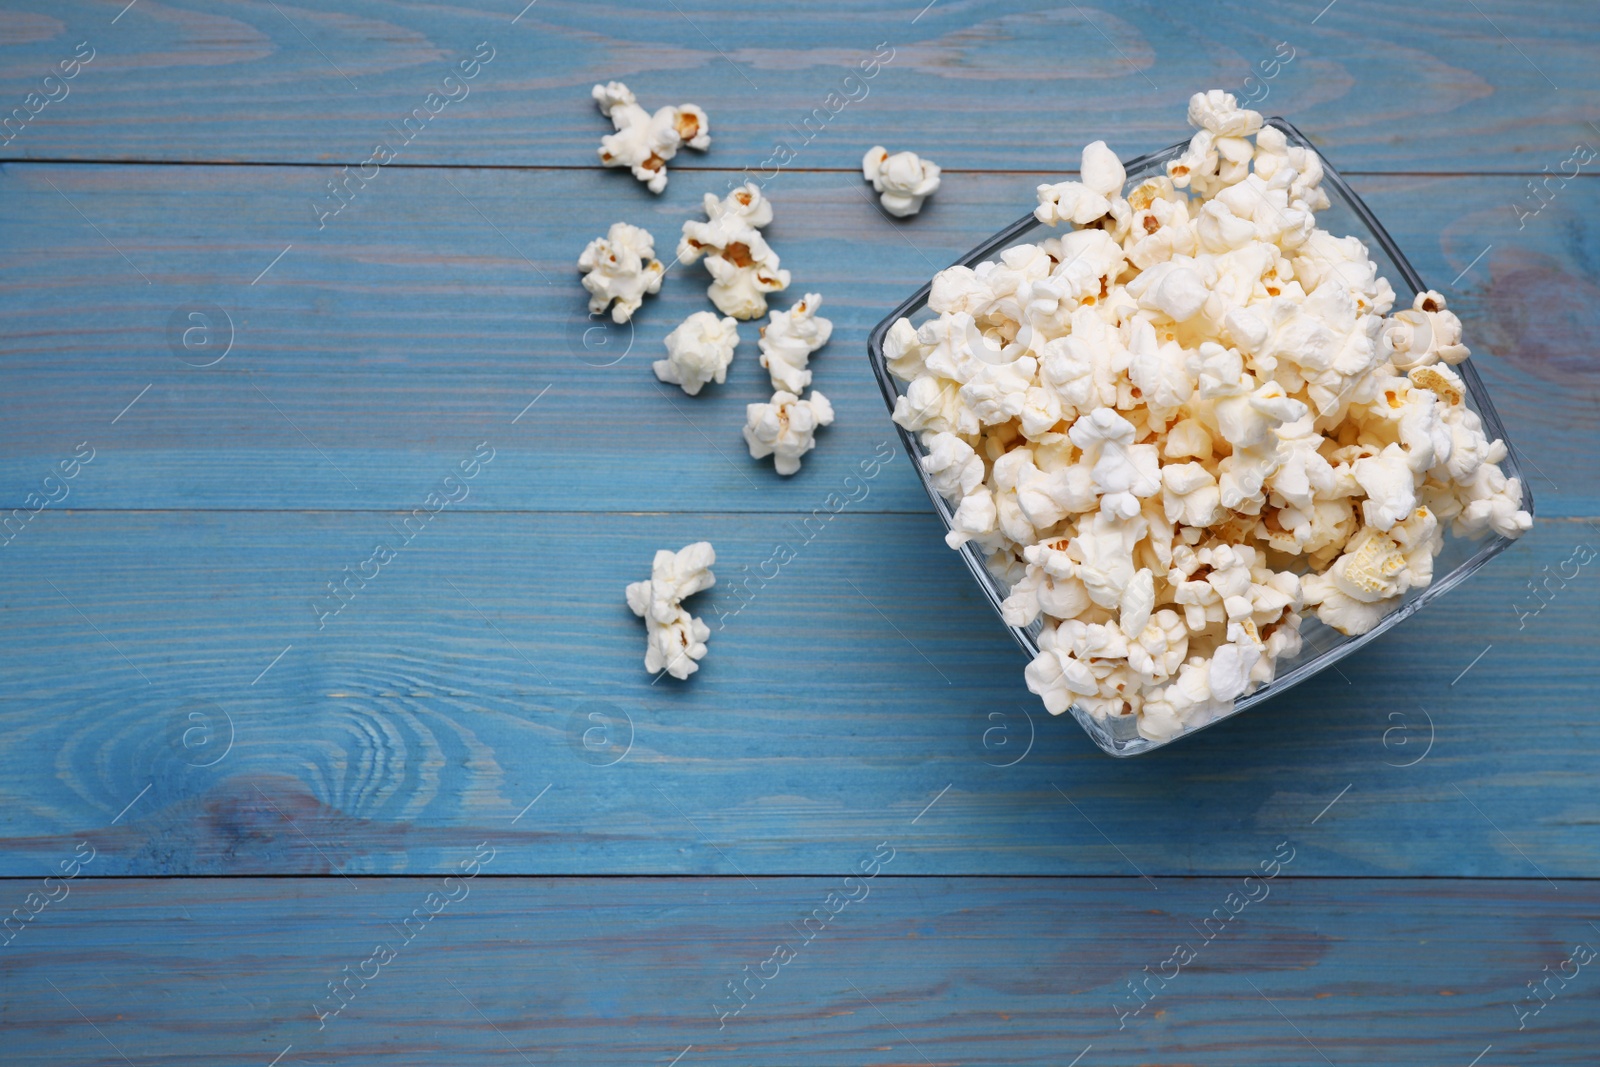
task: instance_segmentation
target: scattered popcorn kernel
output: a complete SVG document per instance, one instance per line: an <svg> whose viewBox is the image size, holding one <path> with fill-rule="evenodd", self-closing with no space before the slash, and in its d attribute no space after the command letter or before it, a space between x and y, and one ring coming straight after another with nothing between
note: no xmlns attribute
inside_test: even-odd
<svg viewBox="0 0 1600 1067"><path fill-rule="evenodd" d="M686 221L678 248L678 259L691 264L704 257L713 281L708 290L709 299L725 314L744 321L757 318L767 313L766 294L788 288L790 272L779 268L779 257L772 251L758 230L772 221L772 207L755 184L747 183L720 200L709 192L703 199L707 222Z"/></svg>
<svg viewBox="0 0 1600 1067"><path fill-rule="evenodd" d="M1505 443L1489 439L1453 366L1468 357L1460 321L1433 290L1392 315L1395 293L1360 240L1318 230L1315 213L1329 207L1320 160L1225 93L1212 90L1189 100L1194 137L1163 175L1140 182L1124 197L1125 169L1101 141L1084 148L1079 180L1038 186L1037 218L1066 232L1002 251L993 261L941 271L931 282L927 322L896 322L883 344L890 372L908 383L892 412L895 423L921 436L923 469L954 515L945 541L954 549L972 542L1007 593L1001 614L1012 627L1037 627L1039 653L1023 676L1052 714L1073 708L1098 719L1131 716L1141 736L1162 741L1222 717L1300 652L1305 617L1349 635L1368 633L1432 578L1444 534L1517 537L1531 526L1520 483L1502 472Z"/></svg>
<svg viewBox="0 0 1600 1067"><path fill-rule="evenodd" d="M710 628L681 607L682 600L715 584L715 578L710 568L715 561L714 548L707 542L696 542L677 552L663 549L655 554L650 579L628 584L625 596L631 610L645 621L647 631L646 670L654 674L663 670L682 681L698 670L698 663L706 654Z"/></svg>
<svg viewBox="0 0 1600 1067"><path fill-rule="evenodd" d="M637 103L633 93L621 82L611 82L593 87L592 94L602 114L613 121L615 132L603 137L598 151L601 162L608 167L625 167L654 194L663 193L668 181L666 165L683 146L704 152L710 145L709 122L703 110L692 104L662 107L652 115Z"/></svg>
<svg viewBox="0 0 1600 1067"><path fill-rule="evenodd" d="M807 366L810 355L828 342L832 332L832 321L815 314L823 299L818 294L809 293L787 311L773 312L767 325L762 328L759 342L761 366L768 370L775 390L782 390L798 395L811 383L812 375Z"/></svg>
<svg viewBox="0 0 1600 1067"><path fill-rule="evenodd" d="M704 385L712 382L723 384L738 341L737 322L731 317L720 318L712 312L701 311L692 314L664 338L669 357L653 362L654 373L662 382L678 385L690 396L697 395Z"/></svg>
<svg viewBox="0 0 1600 1067"><path fill-rule="evenodd" d="M596 239L587 246L578 261L579 270L584 272L583 285L592 295L588 306L592 314L601 314L610 306L613 320L620 324L628 321L642 303L643 296L659 292L665 268L654 256L653 237L644 229L619 222L611 226L606 237Z"/></svg>
<svg viewBox="0 0 1600 1067"><path fill-rule="evenodd" d="M817 429L831 424L834 419L833 409L825 396L815 389L804 401L788 391L778 390L768 402L747 405L747 420L743 432L751 457L760 459L771 454L774 458L776 472L782 475L792 475L800 470L800 457L815 447L814 434Z"/></svg>
<svg viewBox="0 0 1600 1067"><path fill-rule="evenodd" d="M925 199L936 191L940 184L940 167L908 151L891 155L881 146L874 146L864 155L862 167L863 176L880 195L880 202L885 211L896 217L908 217L919 212Z"/></svg>

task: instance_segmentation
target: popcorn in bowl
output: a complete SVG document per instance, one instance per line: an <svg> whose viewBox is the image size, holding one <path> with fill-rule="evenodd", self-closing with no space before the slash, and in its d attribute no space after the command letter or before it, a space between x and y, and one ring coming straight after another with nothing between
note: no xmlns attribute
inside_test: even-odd
<svg viewBox="0 0 1600 1067"><path fill-rule="evenodd" d="M1102 142L1084 149L1080 180L1040 186L1037 212L988 247L1043 223L1068 230L939 272L927 291L928 321L900 318L875 333L886 394L949 524L947 542L986 569L993 599L1032 656L1024 679L1054 715L1071 709L1108 752L1140 752L1231 713L1301 653L1306 628L1335 630L1346 649L1394 619L1432 584L1445 533L1496 541L1450 573L1462 576L1532 525L1524 485L1501 467L1508 454L1444 297L1423 287L1380 231L1376 239L1417 294L1411 307L1391 316L1396 294L1362 240L1320 230L1316 214L1330 208L1322 160L1297 136L1214 90L1189 102L1196 135L1128 185L1123 166ZM1333 178L1341 202L1370 224L1364 208Z"/></svg>

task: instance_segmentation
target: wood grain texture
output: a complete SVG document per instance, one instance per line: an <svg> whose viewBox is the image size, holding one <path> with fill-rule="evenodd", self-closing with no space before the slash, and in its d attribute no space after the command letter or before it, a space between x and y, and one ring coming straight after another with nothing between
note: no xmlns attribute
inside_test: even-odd
<svg viewBox="0 0 1600 1067"><path fill-rule="evenodd" d="M796 279L779 306L815 290L838 327L815 361L816 382L840 413L797 478L784 480L746 455L740 435L744 405L771 395L756 358L757 324L748 324L728 382L692 399L657 382L649 367L668 331L688 313L707 307L703 268L677 266L631 325L607 330L590 320L573 265L584 244L619 218L648 227L667 256L699 193L724 187L728 174L688 174L661 199L597 172L387 170L319 233L310 205L330 172L316 168L9 166L0 169L0 230L10 254L1 269L0 504L19 508L51 467L85 440L98 451L64 505L87 508L411 508L481 440L501 455L460 507L535 510L809 510L892 430L863 354L869 328L923 280L1027 209L1036 176L954 174L914 223L891 223L852 174L784 173L770 185L778 216L767 232ZM1600 395L1600 371L1588 354L1600 326L1600 295L1591 279L1600 255L1600 181L1574 181L1519 229L1514 208L1525 183L1508 177L1361 177L1356 183L1428 281L1451 295L1515 444L1529 463L1543 516L1600 514L1594 406ZM234 346L220 362L168 346L172 316L207 303L227 310ZM924 495L902 462L884 474L865 508L926 512Z"/></svg>
<svg viewBox="0 0 1600 1067"><path fill-rule="evenodd" d="M1065 1064L1092 1046L1082 1063L1284 1067L1311 1063L1466 1064L1493 1046L1483 1062L1592 1065L1600 989L1585 966L1535 1016L1526 984L1553 972L1576 946L1600 943L1591 921L1600 897L1594 882L1309 880L1292 877L1298 856L1276 880L1136 880L901 879L891 873L912 850L891 830L850 851L851 862L885 840L895 856L875 879L845 889L839 879L498 879L487 873L447 890L438 879L77 882L7 948L0 995L11 1061L33 1065L163 1064L171 1067L339 1064L343 1067L544 1064L806 1064ZM1119 1028L1116 1005L1138 1005L1125 983L1160 974L1180 943L1198 955ZM795 953L765 984L752 977L747 1007L720 1023L714 1001L734 1002L725 985L758 973L780 943ZM833 894L857 896L806 942L800 923ZM1259 897L1204 940L1203 921L1246 892ZM406 931L399 924L447 892L460 899ZM319 1024L333 1003L328 984L349 975L349 1004ZM380 944L395 952L389 963L365 965ZM469 859L479 840L465 838L454 851ZM19 898L29 882L0 885Z"/></svg>
<svg viewBox="0 0 1600 1067"><path fill-rule="evenodd" d="M83 837L102 851L98 874L426 873L446 869L459 841L497 835L500 873L820 873L847 870L857 843L906 823L904 874L1218 874L1246 868L1275 840L1315 825L1296 873L1597 877L1592 779L1600 744L1593 694L1597 623L1594 564L1535 598L1528 581L1557 573L1578 544L1600 547L1593 524L1547 520L1470 582L1317 680L1167 750L1127 762L1104 758L1070 721L1044 716L1022 682L1023 660L929 517L844 512L802 527L795 515L448 514L434 520L320 629L312 604L379 542L398 543L387 514L50 512L6 550L2 606L16 624L1 631L0 874L25 874ZM658 548L708 538L717 546L719 585L690 604L714 629L709 657L687 685L642 671L643 633L620 595ZM764 567L780 543L795 553L786 566Z"/></svg>
<svg viewBox="0 0 1600 1067"><path fill-rule="evenodd" d="M54 495L80 441L95 454L0 550L0 910L0 1007L8 1064L797 1064L1593 1064L1600 993L1588 966L1535 1016L1527 987L1599 937L1595 570L1562 577L1575 547L1599 542L1596 181L1569 181L1532 217L1528 179L1599 139L1595 8L1579 0L1068 5L943 0L902 5L540 2L63 2L0 13L0 300L0 511ZM1069 723L1034 712L1015 649L948 550L903 457L853 484L890 429L862 353L869 327L927 276L1027 209L1039 178L1074 166L1080 144L1104 136L1126 157L1179 139L1189 92L1242 83L1285 40L1294 50L1263 108L1292 117L1366 196L1428 280L1448 293L1535 485L1540 525L1464 587L1317 680L1213 730L1135 762L1107 760ZM676 268L630 329L593 333L572 266L583 245L619 218L649 227L669 259L681 222L784 142L799 153L770 183L773 246L839 327L814 369L841 416L793 480L747 458L738 434L744 404L767 396L750 325L728 383L692 400L657 386L647 366L674 323L705 305L702 268ZM693 606L717 628L701 672L686 685L643 673L641 630L620 596L658 547L714 541L721 583ZM623 77L651 107L693 99L712 113L713 151L678 157L664 197L592 164L604 126L588 87ZM496 50L482 74L320 229L337 163L360 163L480 40ZM859 156L874 142L922 151L947 168L944 186L914 223L886 221L859 180ZM812 942L799 927L882 841L894 862ZM725 1028L713 1004L781 939L800 952ZM484 441L495 453L458 502L407 538L401 525ZM1201 927L1286 840L1294 862L1212 942ZM800 128L881 40L894 56L815 136ZM15 111L81 40L96 58L18 131ZM227 357L172 346L192 310L231 317ZM323 1027L330 982L362 967L380 941L399 954ZM1136 1018L1127 982L1161 970L1180 941L1201 952ZM333 615L326 585L400 540L408 542ZM494 852L466 898L426 915L480 841ZM23 928L61 862L91 849L95 860Z"/></svg>
<svg viewBox="0 0 1600 1067"><path fill-rule="evenodd" d="M369 0L339 6L144 0L119 18L120 4L67 0L44 11L7 13L0 25L0 101L17 108L46 72L85 39L98 51L64 100L47 106L2 150L9 158L122 160L358 162L482 40L496 49L466 98L446 108L403 153L408 163L591 166L604 124L588 95L595 82L624 78L650 107L693 100L709 110L715 140L710 154L681 164L746 167L770 158L778 141L798 142L800 167L856 169L867 147L888 140L926 152L947 168L1056 170L1075 164L1078 146L1102 136L1132 155L1186 136L1182 106L1193 91L1240 87L1286 40L1296 57L1266 84L1265 109L1296 117L1344 166L1389 172L1482 169L1534 173L1561 160L1575 141L1594 141L1596 12L1585 0L1462 4L1438 0L1401 6L1374 0L1269 5L1255 2L1090 5L956 0L863 5L830 0L787 11L730 2L620 4L543 0L526 11L518 0L402 4ZM843 81L882 41L893 59L859 89ZM806 144L804 121L816 108L838 111ZM829 93L856 95L856 104L829 104Z"/></svg>

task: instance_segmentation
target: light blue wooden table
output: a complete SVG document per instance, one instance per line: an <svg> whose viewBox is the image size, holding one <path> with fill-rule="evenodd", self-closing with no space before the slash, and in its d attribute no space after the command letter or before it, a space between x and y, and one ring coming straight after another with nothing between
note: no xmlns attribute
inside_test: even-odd
<svg viewBox="0 0 1600 1067"><path fill-rule="evenodd" d="M0 505L12 513L0 552L0 913L0 1008L7 1065L819 1064L1594 1065L1599 1047L1600 843L1597 566L1562 567L1580 546L1600 547L1599 183L1551 179L1578 144L1600 148L1600 11L1572 2L1000 4L496 3L16 0L0 14ZM1286 41L1295 57L1266 82L1263 109L1292 118L1350 178L1461 318L1539 500L1536 529L1466 586L1314 682L1204 734L1137 761L1111 761L1026 693L1018 653L951 552L905 458L893 454L858 495L843 479L896 446L863 353L870 326L932 273L1017 216L1096 137L1129 156L1179 140L1191 91L1244 85ZM780 480L739 441L743 405L767 396L749 328L727 384L688 399L649 373L666 331L705 301L702 268L676 266L632 326L592 335L573 262L615 220L647 226L667 248L700 201L772 156L779 141L796 155L766 186L778 212L768 234L800 292L822 292L837 331L812 366L839 414L797 477ZM717 627L701 672L685 685L643 673L641 629L620 596L658 547L714 541L722 583L696 609ZM650 107L693 100L711 114L713 149L676 158L664 196L596 165L595 81L625 79ZM857 163L873 143L922 151L945 167L945 184L914 221L888 221L866 193ZM478 450L493 460L334 616L325 592ZM477 52L478 75L331 217L327 189ZM781 545L795 556L743 603L730 592ZM858 497L827 522L803 521L839 492ZM844 81L874 50L890 56L865 83Z"/></svg>

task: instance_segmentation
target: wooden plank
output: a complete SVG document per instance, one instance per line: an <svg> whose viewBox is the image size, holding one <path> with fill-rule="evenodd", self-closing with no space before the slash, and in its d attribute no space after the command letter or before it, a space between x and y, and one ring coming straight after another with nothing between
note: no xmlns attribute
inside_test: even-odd
<svg viewBox="0 0 1600 1067"><path fill-rule="evenodd" d="M535 1064L1068 1064L1176 1063L1238 1067L1380 1062L1400 1067L1481 1062L1592 1065L1599 996L1584 961L1594 959L1595 882L1321 880L1292 877L1309 845L1300 835L1256 860L1227 878L1182 881L895 878L892 873L917 851L893 823L839 853L842 865L893 854L872 879L496 879L501 852L474 879L279 879L76 881L7 947L2 992L9 1055L28 1065L338 1065ZM457 862L490 855L501 839L492 835L479 854L472 836L455 845ZM744 1008L726 988L750 975ZM1144 1010L1127 986L1149 976ZM38 886L24 880L3 885L15 899ZM1170 963L1179 944L1194 954L1187 968ZM349 975L343 1008L328 990ZM1551 976L1539 1001L1527 986ZM1261 882L1260 863L1284 873Z"/></svg>
<svg viewBox="0 0 1600 1067"><path fill-rule="evenodd" d="M1575 545L1600 546L1595 525L1548 520L1463 587L1315 681L1168 750L1127 762L1105 758L1070 721L1049 719L1022 685L1022 659L928 516L854 514L848 506L833 520L800 526L795 515L442 514L330 617L326 586L395 538L392 516L375 513L49 513L5 551L0 686L0 874L28 874L82 837L101 851L99 874L427 873L447 868L461 842L496 836L502 874L837 872L858 843L903 822L907 874L1225 874L1247 868L1278 839L1313 825L1297 873L1549 877L1600 876L1592 770L1600 753L1595 691L1594 563L1574 567ZM641 626L623 604L622 584L643 574L655 549L705 538L716 544L720 585L690 604L714 628L709 658L686 685L644 673ZM1542 602L1527 587L1549 578Z"/></svg>
<svg viewBox="0 0 1600 1067"><path fill-rule="evenodd" d="M785 481L746 455L739 432L744 405L770 395L749 324L728 383L692 399L658 384L648 366L671 327L706 304L702 268L677 266L634 324L598 345L573 265L584 243L620 218L648 227L670 249L695 193L722 187L726 175L688 174L663 201L590 172L395 170L367 189L320 233L309 207L327 172L309 168L6 166L0 228L11 255L0 271L0 362L8 385L0 404L0 503L21 507L50 468L87 440L97 456L64 503L83 508L412 508L482 440L501 456L461 507L542 510L805 510L834 488L891 430L862 353L869 328L922 280L1027 209L1036 176L955 174L921 218L905 226L887 222L851 174L786 173L771 187L778 214L768 233L795 277L791 295L820 291L837 326L833 343L815 358L816 382L840 413L799 476ZM1538 473L1539 510L1548 516L1600 513L1600 473L1591 460L1600 436L1589 416L1600 385L1589 342L1600 330L1600 295L1590 278L1600 236L1587 220L1600 211L1600 182L1573 182L1519 229L1512 203L1526 193L1518 179L1369 177L1356 182L1424 274L1458 305L1512 437ZM169 349L169 322L204 304L229 311L235 347L209 368L212 349ZM875 484L868 509L926 511L927 502L902 462Z"/></svg>
<svg viewBox="0 0 1600 1067"><path fill-rule="evenodd" d="M1183 104L1191 92L1220 86L1245 91L1311 130L1345 166L1380 171L1553 170L1575 141L1592 141L1596 10L1583 0L1462 4L1433 0L1402 7L1376 0L1274 5L1240 0L1173 7L1150 0L1124 5L881 3L871 10L837 0L780 10L715 0L641 4L498 0L398 5L362 0L333 12L299 4L145 3L132 7L67 0L4 14L0 35L0 94L8 112L41 88L41 78L87 40L96 57L4 146L7 158L121 160L359 162L431 93L456 95L401 152L401 163L591 166L605 123L589 97L594 82L625 78L651 107L692 100L708 108L715 140L710 154L683 166L760 167L781 140L798 148L798 166L855 169L867 146L891 138L954 169L1059 169L1076 164L1078 146L1101 137L1133 155L1185 136ZM463 89L442 80L485 41L494 57ZM891 59L868 80L853 80L880 44Z"/></svg>

